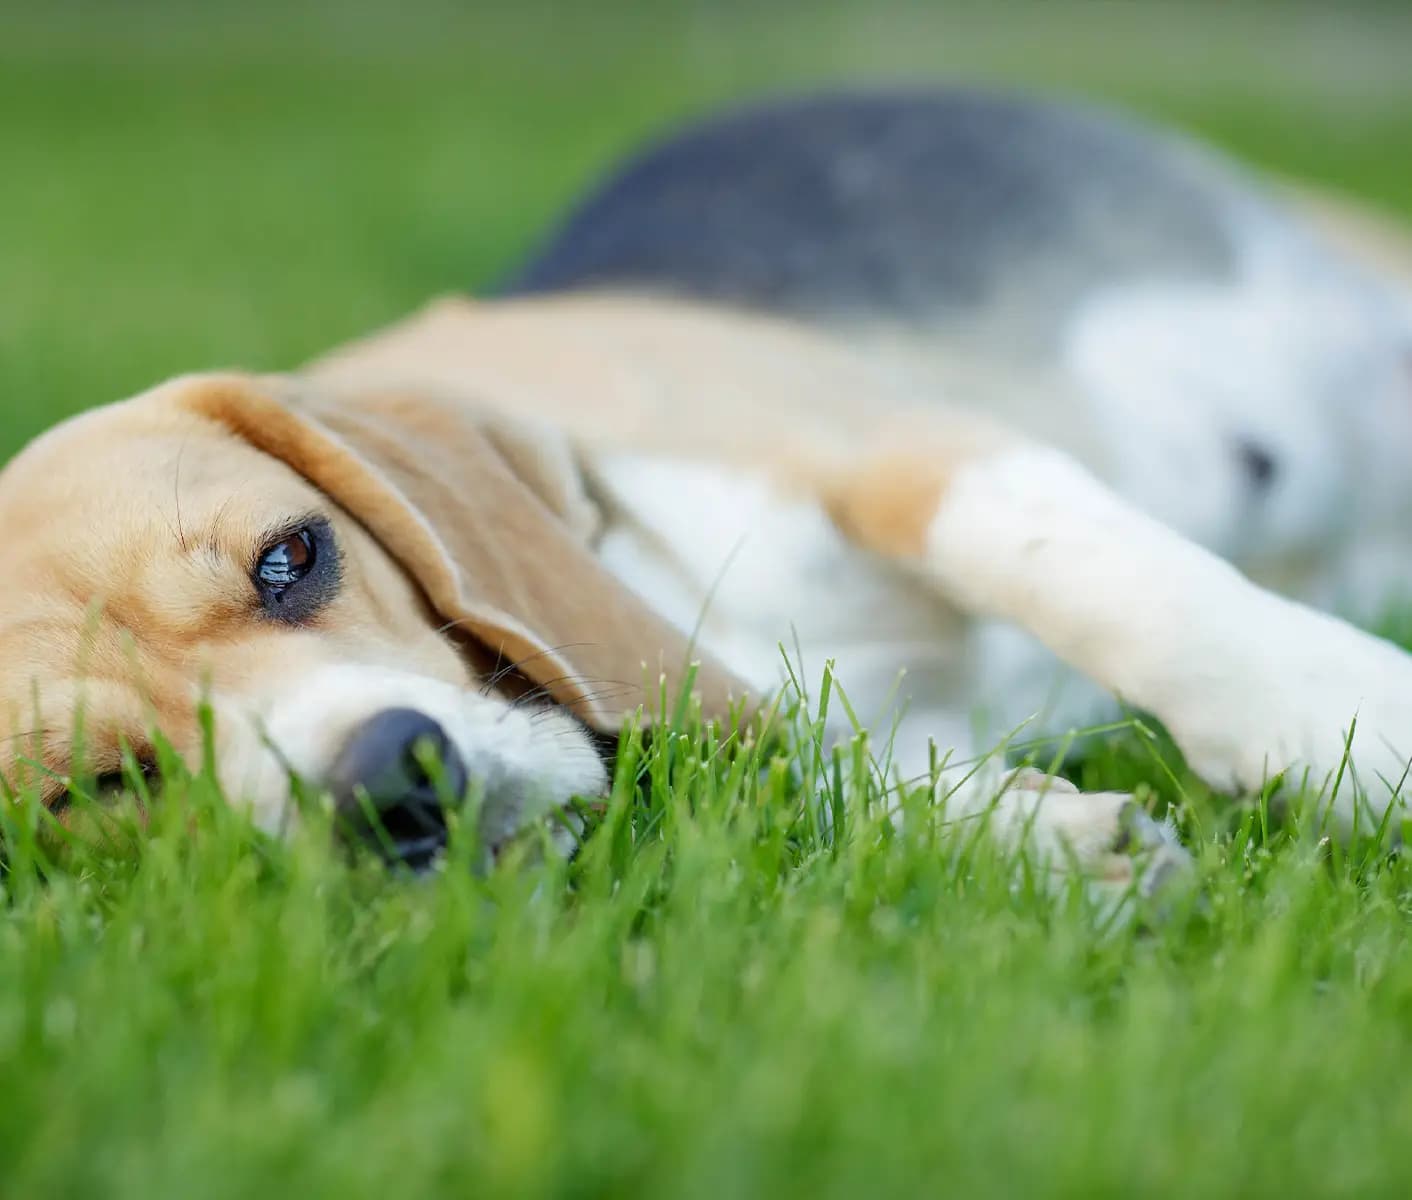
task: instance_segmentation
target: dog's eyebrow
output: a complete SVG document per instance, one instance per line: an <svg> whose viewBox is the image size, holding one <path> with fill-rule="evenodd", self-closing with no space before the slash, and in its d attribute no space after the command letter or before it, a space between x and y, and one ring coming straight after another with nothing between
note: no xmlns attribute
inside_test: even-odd
<svg viewBox="0 0 1412 1200"><path fill-rule="evenodd" d="M230 495L220 506L210 518L206 521L200 542L209 551L220 551L218 533L230 508L237 498L235 495ZM178 536L184 551L188 549L192 541L182 534Z"/></svg>

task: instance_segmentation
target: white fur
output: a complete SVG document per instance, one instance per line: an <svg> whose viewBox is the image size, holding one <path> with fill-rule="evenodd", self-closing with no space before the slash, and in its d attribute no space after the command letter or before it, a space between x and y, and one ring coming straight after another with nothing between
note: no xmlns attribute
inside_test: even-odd
<svg viewBox="0 0 1412 1200"><path fill-rule="evenodd" d="M913 774L926 759L928 740L970 754L1035 716L1035 729L1057 730L1101 721L1113 692L1166 718L1197 766L1222 785L1257 786L1268 771L1299 762L1325 774L1338 766L1344 732L1358 711L1361 777L1399 771L1409 699L1406 656L1335 621L1261 591L1220 558L1295 597L1369 616L1412 585L1412 302L1352 270L1299 227L1254 210L1231 213L1239 252L1226 281L1141 280L1099 290L1075 310L1054 364L1056 385L1021 388L1004 415L1021 432L1047 438L1066 427L1091 435L1066 441L1112 492L1060 454L1039 454L967 469L937 520L930 583L848 546L813 503L778 496L763 477L718 464L610 454L596 464L614 516L600 549L605 563L685 631L699 626L703 643L761 690L780 684L780 646L802 649L808 681L830 657L863 718L883 730L896 719L902 769ZM1261 487L1240 458L1243 441L1271 455L1276 473ZM958 620L957 603L977 620Z"/></svg>
<svg viewBox="0 0 1412 1200"><path fill-rule="evenodd" d="M608 782L602 762L582 728L560 710L513 708L503 699L422 676L372 666L342 665L325 669L260 701L242 706L231 697L216 706L227 718L217 732L221 782L227 796L248 798L254 820L269 832L289 828L298 818L290 802L291 776L316 787L353 730L386 708L407 707L435 719L453 745L482 796L482 834L492 845L524 823L559 807L574 796L600 794Z"/></svg>
<svg viewBox="0 0 1412 1200"><path fill-rule="evenodd" d="M1099 432L1101 444L1093 448L1093 464L1121 494L1164 523L1229 558L1267 569L1295 556L1325 553L1369 528L1405 521L1412 512L1412 479L1406 467L1412 450L1412 376L1406 360L1412 329L1376 297L1352 287L1255 277L1227 285L1163 283L1115 288L1099 293L1075 314L1064 361L1092 410L1086 426ZM1268 487L1258 487L1240 461L1241 443L1260 446L1277 466Z"/></svg>
<svg viewBox="0 0 1412 1200"><path fill-rule="evenodd" d="M605 562L685 630L700 626L702 641L762 688L780 683L779 647L799 644L811 669L829 655L860 713L879 730L898 718L898 770L913 776L925 770L928 740L965 756L990 744L970 735L977 700L999 681L1062 679L1052 657L1029 655L1033 638L1113 695L1156 714L1172 731L1195 769L1218 786L1254 790L1279 770L1307 771L1317 787L1337 777L1355 716L1352 766L1338 796L1337 814L1345 825L1381 817L1412 753L1412 657L1331 617L1262 590L1221 559L1128 505L1071 459L1053 450L1023 449L973 462L958 472L929 533L924 581L848 546L811 504L776 499L765 481L718 467L613 456L598 465L603 482L628 517L613 523L601 549ZM1086 686L1068 711L1093 710L1098 694ZM958 623L957 609L1007 625ZM1111 834L1111 805L1093 811ZM1356 813L1358 791L1371 807Z"/></svg>
<svg viewBox="0 0 1412 1200"><path fill-rule="evenodd" d="M697 632L701 645L764 696L797 682L815 696L826 663L833 662L835 675L893 778L913 782L926 779L935 752L954 764L940 783L945 790L956 786L1003 738L1016 732L1091 724L1099 718L1104 692L1070 671L1027 634L1005 624L968 621L928 584L846 542L814 501L783 496L761 476L711 463L620 454L601 457L595 465L596 484L614 514L598 550L603 563L684 632ZM998 756L955 797L954 809L975 815L974 805L988 803L1001 783ZM841 704L830 712L834 736L847 738L852 732Z"/></svg>
<svg viewBox="0 0 1412 1200"><path fill-rule="evenodd" d="M832 660L861 717L875 729L887 729L902 675L911 703L931 710L966 711L969 650L960 620L925 587L846 542L813 500L783 498L762 476L713 463L622 454L605 456L594 465L598 482L617 516L600 543L599 557L614 573L684 632L699 629L700 643L762 694L776 690L786 679L782 647L792 660L801 651L805 686L816 686L826 660Z"/></svg>
<svg viewBox="0 0 1412 1200"><path fill-rule="evenodd" d="M1317 786L1337 777L1353 725L1352 774L1379 819L1404 776L1412 746L1412 657L1338 620L1262 590L1221 560L1128 506L1065 456L1048 450L1025 449L978 461L961 469L939 508L928 538L928 568L946 594L976 613L1013 620L1099 683L1164 721L1197 771L1220 786L1254 790L1278 770L1307 771ZM1354 788L1347 785L1338 797L1338 815L1349 825L1370 815L1355 811Z"/></svg>

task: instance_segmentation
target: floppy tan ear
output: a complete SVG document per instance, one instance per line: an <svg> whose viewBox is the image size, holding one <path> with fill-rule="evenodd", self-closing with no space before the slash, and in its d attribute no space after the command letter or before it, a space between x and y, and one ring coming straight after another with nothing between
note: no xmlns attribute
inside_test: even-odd
<svg viewBox="0 0 1412 1200"><path fill-rule="evenodd" d="M709 715L725 716L731 694L742 695L742 686L725 671L694 652L685 638L603 568L588 550L595 514L579 486L577 469L567 444L553 432L482 414L453 399L394 391L354 394L320 391L299 380L216 375L185 383L180 401L292 467L358 520L416 580L435 611L600 731L616 732L625 714L642 705L649 721L661 707L660 679L665 675L669 702L676 700L690 662L699 661L695 686Z"/></svg>

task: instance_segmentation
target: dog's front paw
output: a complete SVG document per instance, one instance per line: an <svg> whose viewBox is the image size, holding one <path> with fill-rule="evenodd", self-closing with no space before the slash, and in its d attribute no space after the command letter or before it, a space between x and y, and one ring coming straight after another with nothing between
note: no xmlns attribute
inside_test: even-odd
<svg viewBox="0 0 1412 1200"><path fill-rule="evenodd" d="M1074 869L1095 880L1125 888L1134 887L1144 896L1156 896L1192 871L1192 859L1180 843L1174 827L1154 818L1128 793L1108 792L1084 793L1068 780L1025 767L1008 776L995 811L1010 831L1022 827L1023 844L1043 855L1052 871Z"/></svg>

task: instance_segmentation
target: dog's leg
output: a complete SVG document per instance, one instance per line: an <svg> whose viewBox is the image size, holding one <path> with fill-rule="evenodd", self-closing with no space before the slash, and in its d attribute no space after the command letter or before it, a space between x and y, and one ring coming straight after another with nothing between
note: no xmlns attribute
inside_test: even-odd
<svg viewBox="0 0 1412 1200"><path fill-rule="evenodd" d="M1328 792L1341 827L1367 830L1381 821L1403 787L1412 743L1412 656L1338 620L1261 590L1224 562L1131 508L1064 454L1019 443L962 456L912 452L862 464L827 487L824 498L838 526L855 541L920 573L948 600L971 614L1012 620L1126 702L1151 712L1168 727L1195 770L1217 787L1254 791L1276 772L1294 771Z"/></svg>

